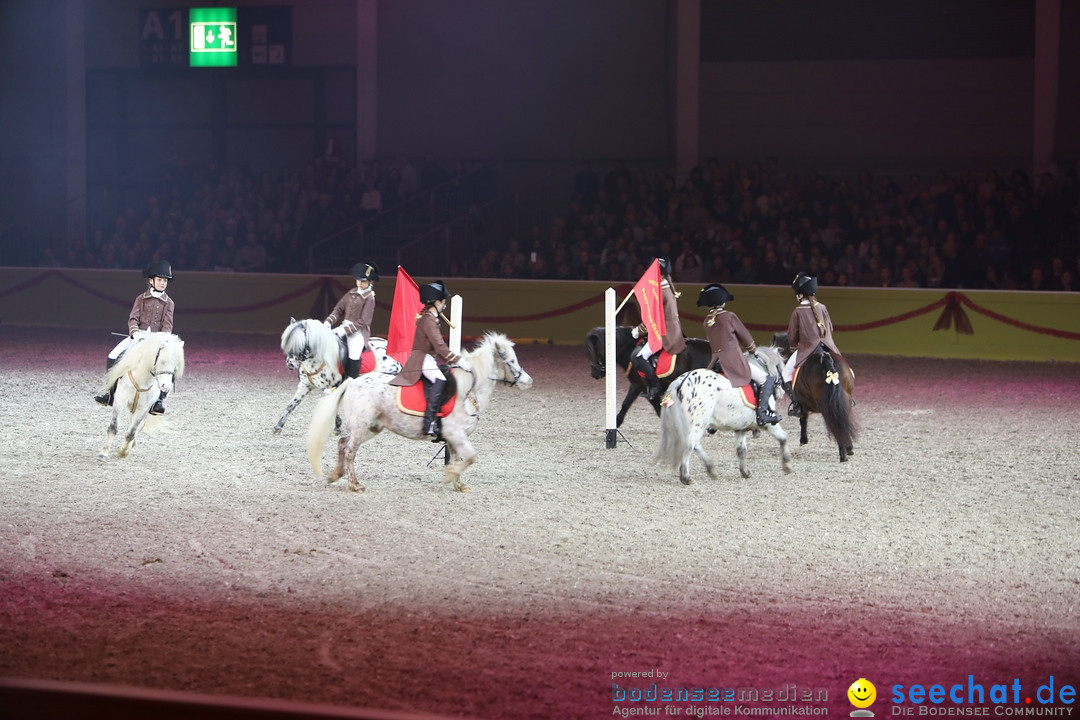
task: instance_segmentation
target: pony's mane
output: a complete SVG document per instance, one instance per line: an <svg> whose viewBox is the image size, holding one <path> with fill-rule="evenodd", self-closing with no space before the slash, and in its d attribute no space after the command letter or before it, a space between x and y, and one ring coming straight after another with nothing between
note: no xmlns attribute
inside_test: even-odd
<svg viewBox="0 0 1080 720"><path fill-rule="evenodd" d="M286 328L282 335L281 348L286 355L299 357L303 352L306 344L309 348L313 357L321 361L336 363L339 358L339 347L338 340L334 332L326 327L322 322L314 319L306 319L295 322Z"/></svg>
<svg viewBox="0 0 1080 720"><path fill-rule="evenodd" d="M758 353L765 359L766 365L766 370L771 374L778 371L784 364L784 359L778 347L771 346L757 346Z"/></svg>
<svg viewBox="0 0 1080 720"><path fill-rule="evenodd" d="M513 348L514 343L507 338L505 334L492 331L487 331L478 343L471 351L464 353L464 357L468 360L479 375L490 375L494 367L496 354L501 351L505 352Z"/></svg>
<svg viewBox="0 0 1080 720"><path fill-rule="evenodd" d="M183 341L176 335L169 333L152 333L145 339L135 344L123 353L118 363L108 373L107 382L110 386L119 377L136 368L152 367L158 359L159 369L167 368L174 370L177 380L183 375L185 364Z"/></svg>

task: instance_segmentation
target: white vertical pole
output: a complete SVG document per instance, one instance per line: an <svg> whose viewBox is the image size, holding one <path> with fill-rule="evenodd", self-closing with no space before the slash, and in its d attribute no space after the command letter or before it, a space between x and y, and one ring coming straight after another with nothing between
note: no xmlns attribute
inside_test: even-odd
<svg viewBox="0 0 1080 720"><path fill-rule="evenodd" d="M460 295L455 295L451 297L450 310L450 318L451 326L449 334L449 341L448 345L451 351L457 354L461 355L462 321L462 299Z"/></svg>
<svg viewBox="0 0 1080 720"><path fill-rule="evenodd" d="M608 288L605 292L605 372L606 406L606 449L614 449L617 443L616 434L616 369L618 365L616 358L616 326L615 322L616 312L616 294L614 288Z"/></svg>

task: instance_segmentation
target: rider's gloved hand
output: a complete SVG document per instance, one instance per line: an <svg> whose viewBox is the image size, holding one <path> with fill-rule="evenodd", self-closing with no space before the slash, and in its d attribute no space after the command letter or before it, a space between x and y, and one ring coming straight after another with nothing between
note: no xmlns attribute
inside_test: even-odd
<svg viewBox="0 0 1080 720"><path fill-rule="evenodd" d="M346 330L344 326L339 326L333 330L334 334L338 335L340 337L346 337Z"/></svg>
<svg viewBox="0 0 1080 720"><path fill-rule="evenodd" d="M328 320L324 320L323 322L324 326L328 329L331 329L331 324Z"/></svg>

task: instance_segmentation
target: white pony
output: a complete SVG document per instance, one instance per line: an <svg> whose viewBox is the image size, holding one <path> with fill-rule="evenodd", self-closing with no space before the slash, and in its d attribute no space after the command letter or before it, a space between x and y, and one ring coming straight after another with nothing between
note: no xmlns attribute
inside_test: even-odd
<svg viewBox="0 0 1080 720"><path fill-rule="evenodd" d="M144 424L150 409L162 393L171 391L175 381L183 375L185 364L183 347L184 343L179 337L170 333L150 333L130 346L107 373L104 387L109 388L116 382L116 389L113 396L112 415L105 442L99 452L99 459L107 460L113 438L117 435L119 417L123 412L127 421L125 440L117 453L117 457L126 457L135 444L136 436Z"/></svg>
<svg viewBox="0 0 1080 720"><path fill-rule="evenodd" d="M279 435L290 414L312 390L318 389L326 391L338 386L342 379L341 369L346 357L346 346L343 340L321 321L313 319L297 320L290 318L290 323L281 336L281 348L286 356L286 367L298 372L298 383L295 393L272 432ZM375 356L377 372L395 374L401 369L400 363L386 355L386 339L373 337L368 340Z"/></svg>
<svg viewBox="0 0 1080 720"><path fill-rule="evenodd" d="M340 409L351 432L339 438L337 466L327 478L328 483L334 482L348 472L348 489L357 493L365 490L356 477L354 461L358 446L386 429L409 439L430 440L423 432L421 416L403 412L398 405L398 387L389 385L387 375L371 373L355 379L347 379L332 393L320 401L314 412L308 436L308 457L317 478L322 476L321 457L333 421ZM527 390L532 384L532 378L520 366L512 343L505 335L488 332L474 350L463 355L458 367L452 370L452 379L456 384L456 401L452 412L442 419L442 435L454 457L445 467L445 482L452 484L455 490L466 492L470 489L460 479L463 472L475 461L477 454L468 438L489 402L495 386L500 383Z"/></svg>
<svg viewBox="0 0 1080 720"><path fill-rule="evenodd" d="M715 477L714 465L700 444L706 430L730 430L735 432L740 473L744 479L751 476L746 461L747 447L746 432L757 429L755 408L748 406L742 389L734 387L725 376L708 369L698 369L683 374L670 385L661 416L661 435L656 460L667 467L679 467L681 483L690 484L689 468L691 453L695 452L703 460L710 477ZM758 358L751 357L750 362L758 361L770 375L778 376L783 360L775 348L758 348ZM788 448L786 432L776 423L763 428L780 443L783 472L792 472L792 454ZM783 392L778 381L773 392L778 404Z"/></svg>

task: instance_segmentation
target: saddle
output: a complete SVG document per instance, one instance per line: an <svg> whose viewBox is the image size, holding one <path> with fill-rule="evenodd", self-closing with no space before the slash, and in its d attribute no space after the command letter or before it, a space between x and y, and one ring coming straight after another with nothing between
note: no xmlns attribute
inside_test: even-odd
<svg viewBox="0 0 1080 720"><path fill-rule="evenodd" d="M753 380L746 385L736 388L742 392L742 399L744 403L749 409L757 409L756 392L755 388L757 385ZM727 378L719 367L718 361L714 361L708 368L714 372Z"/></svg>
<svg viewBox="0 0 1080 720"><path fill-rule="evenodd" d="M424 416L426 408L425 389L424 381L420 380L412 385L397 387L397 407L403 413L416 416ZM453 410L456 404L456 379L452 373L444 372L447 378L440 401L440 409L437 414L439 418L448 416Z"/></svg>
<svg viewBox="0 0 1080 720"><path fill-rule="evenodd" d="M662 348L650 358L650 361L654 360L655 374L658 379L670 376L674 371L678 354L672 355ZM639 377L644 378L644 375L639 371L635 371L632 365L628 367L628 372L637 372Z"/></svg>

